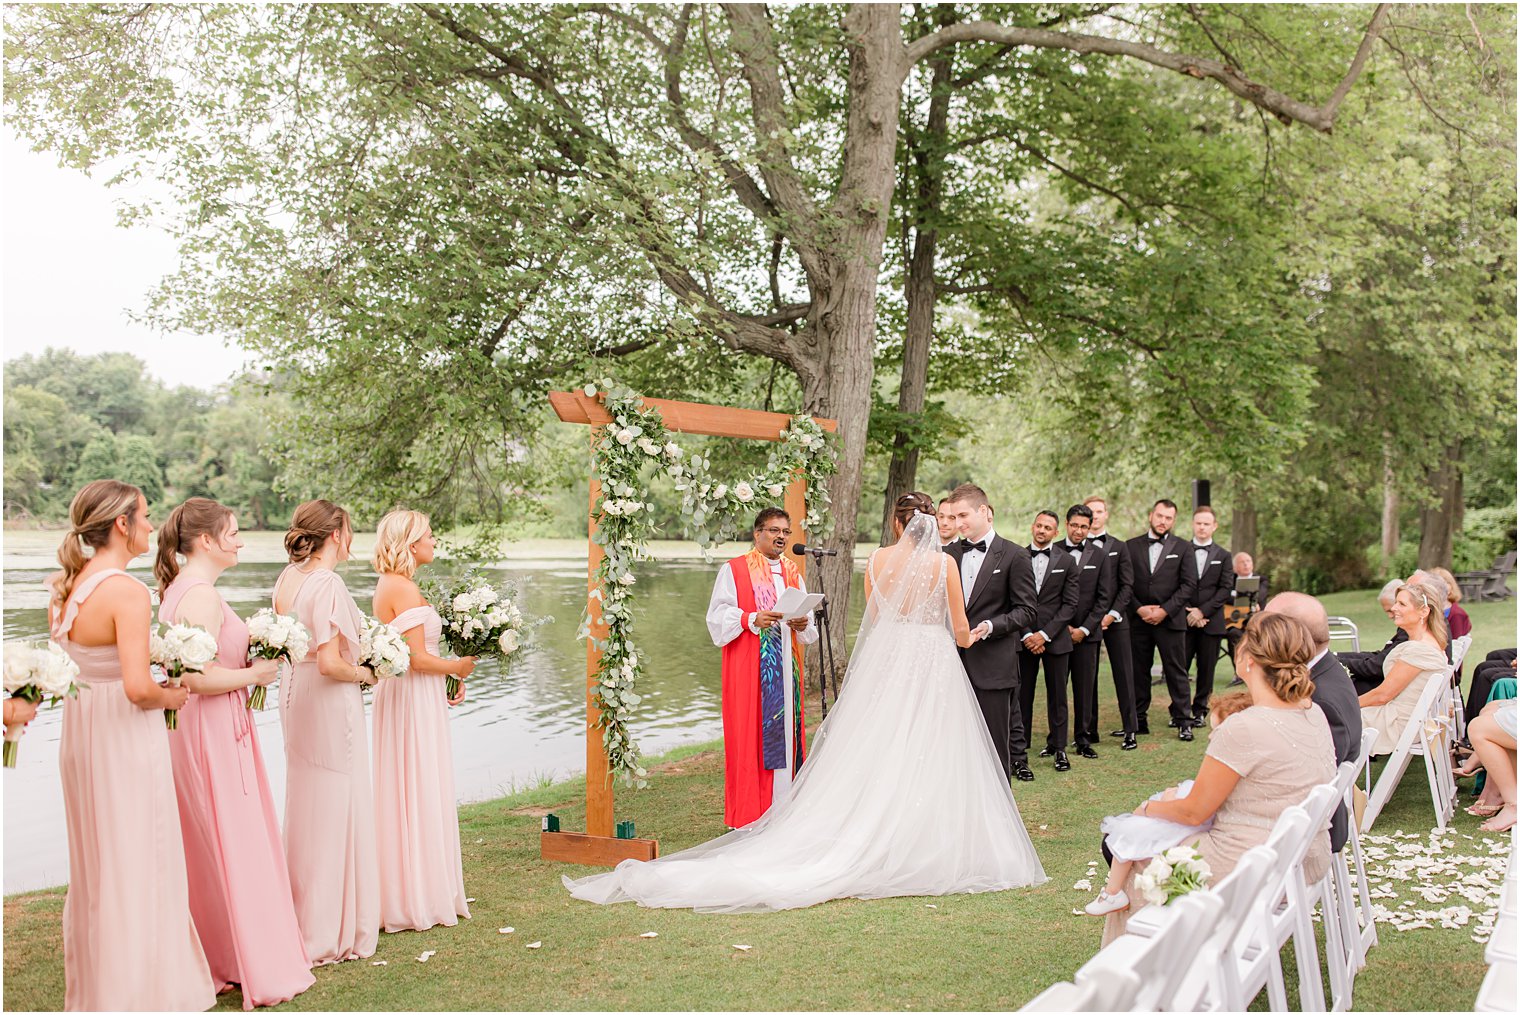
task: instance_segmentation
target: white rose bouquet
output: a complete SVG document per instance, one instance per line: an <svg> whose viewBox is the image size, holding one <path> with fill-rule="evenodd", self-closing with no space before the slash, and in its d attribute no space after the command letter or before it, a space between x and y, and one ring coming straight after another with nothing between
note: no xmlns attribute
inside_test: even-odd
<svg viewBox="0 0 1520 1015"><path fill-rule="evenodd" d="M358 664L371 667L377 679L395 678L404 675L410 667L410 649L401 633L371 617L366 616L358 650Z"/></svg>
<svg viewBox="0 0 1520 1015"><path fill-rule="evenodd" d="M47 698L55 703L79 692L74 679L79 673L78 667L60 646L49 640L44 648L21 642L7 642L3 650L3 675L4 689L8 696L19 697L35 705ZM6 725L4 733L3 767L15 767L23 724Z"/></svg>
<svg viewBox="0 0 1520 1015"><path fill-rule="evenodd" d="M443 637L450 651L458 656L495 657L506 660L521 647L526 620L515 602L516 591L509 587L495 588L481 577L468 575L453 586L435 582L429 589L443 623ZM459 679L449 674L446 687L449 699L456 697L459 689Z"/></svg>
<svg viewBox="0 0 1520 1015"><path fill-rule="evenodd" d="M1148 904L1165 905L1174 899L1205 887L1212 875L1211 866L1190 846L1175 846L1152 860L1143 872L1136 876L1136 887Z"/></svg>
<svg viewBox="0 0 1520 1015"><path fill-rule="evenodd" d="M184 673L203 672L217 656L217 642L205 629L190 625L170 624L161 636L156 630L150 637L150 661L162 668L170 686L179 687ZM178 710L164 710L167 729L176 730L178 723Z"/></svg>
<svg viewBox="0 0 1520 1015"><path fill-rule="evenodd" d="M256 612L248 623L250 642L249 659L273 659L292 664L305 658L310 649L310 634L302 624L293 617L276 613L273 609L263 608ZM248 708L261 710L265 707L267 686L257 684L249 691Z"/></svg>

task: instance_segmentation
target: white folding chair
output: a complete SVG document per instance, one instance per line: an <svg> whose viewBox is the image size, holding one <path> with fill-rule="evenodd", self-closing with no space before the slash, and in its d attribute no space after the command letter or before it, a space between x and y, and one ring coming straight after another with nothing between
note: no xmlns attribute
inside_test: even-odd
<svg viewBox="0 0 1520 1015"><path fill-rule="evenodd" d="M1471 635L1463 635L1454 640L1451 645L1452 665L1452 684L1453 714L1455 718L1455 737L1460 740L1466 737L1467 718L1458 674L1472 643Z"/></svg>
<svg viewBox="0 0 1520 1015"><path fill-rule="evenodd" d="M1452 734L1455 720L1450 707L1452 697L1450 671L1429 677L1413 712L1375 784L1371 787L1364 820L1364 830L1369 830L1391 797L1414 755L1424 757L1438 828L1445 828L1454 814L1457 792L1451 762ZM1368 781L1371 777L1369 758Z"/></svg>
<svg viewBox="0 0 1520 1015"><path fill-rule="evenodd" d="M1360 842L1361 831L1354 811L1354 777L1351 785L1344 788L1343 799L1348 817L1348 839L1342 850L1332 855L1331 869L1335 882L1335 891L1342 922L1341 937L1349 958L1353 977L1366 965L1366 956L1378 940L1363 852ZM1369 762L1372 748L1378 736L1377 729L1363 730L1361 749L1356 765L1358 771L1364 770ZM1356 880L1354 889L1351 883L1353 866Z"/></svg>
<svg viewBox="0 0 1520 1015"><path fill-rule="evenodd" d="M1025 1005L1020 1011L1029 1012L1083 1012L1109 1010L1096 1005L1098 986L1091 982L1081 985L1068 982L1060 982L1052 985Z"/></svg>
<svg viewBox="0 0 1520 1015"><path fill-rule="evenodd" d="M1348 895L1339 888L1337 875L1341 864L1340 854L1332 854L1330 864L1322 878L1308 888L1308 901L1311 911L1318 904L1322 916L1325 938L1325 962L1331 986L1331 1011L1340 1012L1350 1010L1353 983L1358 968L1355 937L1360 933L1353 928L1349 933L1345 910L1353 904ZM1334 784L1335 796L1331 806L1332 817L1336 804L1344 800L1354 785L1360 770L1356 761L1346 761L1339 766ZM1354 823L1354 815L1349 815L1349 821Z"/></svg>
<svg viewBox="0 0 1520 1015"><path fill-rule="evenodd" d="M1328 844L1329 824L1338 796L1335 783L1326 783L1312 790L1302 806L1310 817L1310 825L1285 884L1285 895L1282 911L1273 917L1290 927L1298 971L1300 1010L1306 1012L1323 1012L1327 1010L1324 996L1322 971L1312 921L1315 886L1307 882L1304 865L1308 851L1318 836L1325 836ZM1273 954L1274 975L1280 982L1282 975L1278 953ZM1285 984L1281 987L1283 1000L1286 1004Z"/></svg>
<svg viewBox="0 0 1520 1015"><path fill-rule="evenodd" d="M1308 849L1311 816L1304 806L1294 806L1286 809L1279 818L1265 846L1272 858L1263 886L1256 893L1254 902L1243 915L1241 924L1219 964L1220 1010L1243 1011L1263 989L1268 989L1272 1010L1285 1012L1287 1001L1278 953L1293 931L1291 922L1276 919L1279 900L1284 897L1286 880L1295 875L1298 858Z"/></svg>
<svg viewBox="0 0 1520 1015"><path fill-rule="evenodd" d="M1191 893L1164 907L1165 917L1153 937L1146 938L1125 934L1105 947L1076 973L1074 983L1100 982L1126 971L1134 975L1139 984L1127 1002L1111 1010L1149 1012L1177 1010L1176 996L1197 960L1202 945L1214 931L1224 912L1224 902L1213 892L1200 891Z"/></svg>
<svg viewBox="0 0 1520 1015"><path fill-rule="evenodd" d="M1332 642L1339 640L1349 640L1351 644L1350 651L1360 651L1359 632L1357 625L1348 617L1340 616L1331 616L1327 618L1329 626L1329 637Z"/></svg>

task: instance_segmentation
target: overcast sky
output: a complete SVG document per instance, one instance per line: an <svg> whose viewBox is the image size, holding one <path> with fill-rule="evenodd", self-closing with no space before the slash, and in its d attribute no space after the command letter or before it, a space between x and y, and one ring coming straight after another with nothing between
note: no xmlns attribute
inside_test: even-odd
<svg viewBox="0 0 1520 1015"><path fill-rule="evenodd" d="M120 228L116 220L116 192L76 170L59 168L53 156L34 153L6 127L0 132L0 240L3 244L3 342L5 360L61 345L81 352L130 351L145 360L151 373L168 383L210 387L240 371L246 358L242 351L218 339L182 333L166 335L130 320L128 312L145 308L149 290L178 264L174 242L167 234L146 227Z"/></svg>

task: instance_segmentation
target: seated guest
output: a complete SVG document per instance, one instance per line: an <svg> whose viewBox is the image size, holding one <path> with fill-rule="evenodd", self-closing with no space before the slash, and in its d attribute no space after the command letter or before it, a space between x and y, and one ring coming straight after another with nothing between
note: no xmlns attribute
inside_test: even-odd
<svg viewBox="0 0 1520 1015"><path fill-rule="evenodd" d="M1398 630L1380 650L1375 652L1337 652L1338 658L1351 676L1359 694L1376 687L1383 680L1383 661L1394 647L1406 640L1407 636L1402 630ZM1379 594L1379 605L1392 621L1394 603L1397 592L1405 584L1398 579L1392 579L1384 585Z"/></svg>
<svg viewBox="0 0 1520 1015"><path fill-rule="evenodd" d="M1313 703L1309 664L1315 654L1312 636L1301 622L1280 613L1264 613L1251 620L1237 649L1241 672L1253 704L1223 721L1210 735L1207 751L1190 790L1183 797L1170 789L1157 800L1145 800L1134 812L1184 825L1202 825L1212 819L1212 826L1192 843L1212 869L1214 883L1226 876L1246 851L1265 842L1283 809L1303 802L1313 788L1334 779L1335 757L1331 731L1324 712ZM1329 834L1318 833L1305 859L1305 875L1311 883L1323 876L1330 858ZM1129 908L1114 908L1105 927L1105 943L1119 934L1138 901L1127 885L1123 893Z"/></svg>
<svg viewBox="0 0 1520 1015"><path fill-rule="evenodd" d="M1357 692L1349 676L1329 648L1329 628L1327 612L1316 598L1302 593L1284 592L1274 597L1266 606L1265 613L1280 613L1300 621L1310 633L1315 653L1310 663L1310 677L1313 683L1312 701L1324 711L1331 730L1337 765L1359 758L1363 728ZM1331 824L1331 849L1337 853L1344 845L1348 836L1348 825L1344 804L1338 804Z"/></svg>
<svg viewBox="0 0 1520 1015"><path fill-rule="evenodd" d="M1517 700L1507 700L1490 702L1468 726L1468 734L1475 752L1465 767L1457 771L1457 775L1472 775L1481 767L1487 773L1484 796L1469 812L1489 817L1488 821L1479 826L1482 831L1501 832L1511 829L1516 821L1516 738ZM1486 802L1495 797L1496 801L1491 805Z"/></svg>
<svg viewBox="0 0 1520 1015"><path fill-rule="evenodd" d="M1443 592L1431 581L1403 585L1397 593L1393 609L1395 621L1407 639L1391 648L1384 661L1384 678L1382 682L1359 696L1363 725L1380 730L1372 753L1379 755L1388 754L1394 749L1429 680L1447 676L1449 664L1444 651L1448 642L1444 616L1441 612L1445 601Z"/></svg>
<svg viewBox="0 0 1520 1015"><path fill-rule="evenodd" d="M1475 718L1489 701L1495 681L1505 677L1513 678L1516 674L1517 648L1508 648L1491 651L1484 660L1476 666L1465 708L1465 715Z"/></svg>
<svg viewBox="0 0 1520 1015"><path fill-rule="evenodd" d="M1447 592L1447 605L1445 612L1450 640L1454 641L1458 638L1471 634L1472 626L1470 618L1464 609L1459 605L1462 599L1460 587L1452 573L1444 568L1434 568L1428 573L1441 579L1445 584ZM1454 674L1454 683L1460 687L1462 672L1459 667Z"/></svg>

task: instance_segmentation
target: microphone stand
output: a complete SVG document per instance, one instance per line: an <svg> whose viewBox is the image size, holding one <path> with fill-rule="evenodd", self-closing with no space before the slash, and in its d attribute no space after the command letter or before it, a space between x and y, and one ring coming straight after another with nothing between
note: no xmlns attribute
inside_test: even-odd
<svg viewBox="0 0 1520 1015"><path fill-rule="evenodd" d="M815 612L821 632L822 642L820 649L820 658L827 673L827 680L820 673L820 697L822 718L826 718L828 713L827 692L831 683L836 703L838 699L838 689L830 626L829 596L824 592L822 602ZM818 586L822 589L822 560L826 554L822 550L809 548L806 552L812 556L815 568L819 577Z"/></svg>

